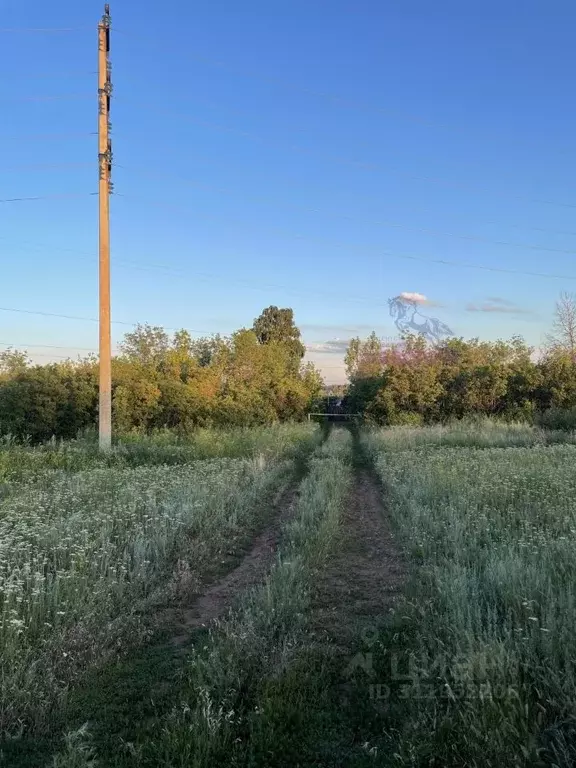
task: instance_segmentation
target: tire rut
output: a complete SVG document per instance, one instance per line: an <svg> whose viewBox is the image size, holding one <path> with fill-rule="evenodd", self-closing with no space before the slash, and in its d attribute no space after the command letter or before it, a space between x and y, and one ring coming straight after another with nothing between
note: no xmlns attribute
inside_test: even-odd
<svg viewBox="0 0 576 768"><path fill-rule="evenodd" d="M277 551L282 527L292 514L301 479L294 481L280 493L273 505L274 509L273 520L253 541L252 545L238 565L219 579L206 587L201 593L196 595L191 605L181 607L174 611L174 619L178 629L169 641L172 646L181 647L187 643L193 631L209 624L223 615L234 603L238 595L263 581L273 562Z"/></svg>
<svg viewBox="0 0 576 768"><path fill-rule="evenodd" d="M318 578L316 585L315 630L344 650L358 637L359 625L372 625L389 614L401 592L407 577L407 567L396 543L380 485L368 469L361 467L356 470L356 477L342 521L343 541L339 551Z"/></svg>

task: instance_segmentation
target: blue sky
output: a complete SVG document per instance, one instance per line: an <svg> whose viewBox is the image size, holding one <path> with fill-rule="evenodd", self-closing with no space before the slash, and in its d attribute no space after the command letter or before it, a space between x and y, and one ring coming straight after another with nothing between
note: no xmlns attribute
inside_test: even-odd
<svg viewBox="0 0 576 768"><path fill-rule="evenodd" d="M112 201L113 313L115 342L137 321L202 332L226 332L247 324L268 304L292 306L311 354L329 381L342 381L341 342L356 334L396 335L386 300L404 291L419 292L438 305L422 310L442 320L458 335L494 338L518 333L537 346L549 326L555 299L561 290L576 290L576 191L574 187L576 108L573 98L575 6L572 2L489 1L473 5L443 0L384 3L373 0L302 0L193 3L119 0L112 2L114 196ZM96 164L96 26L104 4L63 0L55 7L36 1L2 0L1 65L12 74L0 87L3 102L1 199L59 194L48 199L0 204L0 245L4 258L0 303L1 307L86 317L97 315ZM0 310L0 346L26 347L38 362L97 347L96 323ZM6 30L46 27L74 29L59 33Z"/></svg>

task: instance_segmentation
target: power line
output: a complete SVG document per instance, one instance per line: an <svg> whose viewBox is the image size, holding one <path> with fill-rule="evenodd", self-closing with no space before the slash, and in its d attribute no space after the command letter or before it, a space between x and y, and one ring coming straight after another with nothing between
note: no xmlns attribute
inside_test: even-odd
<svg viewBox="0 0 576 768"><path fill-rule="evenodd" d="M40 357L45 358L67 360L73 360L73 356L48 353L34 352L36 351L29 352L28 347L35 347L61 349L70 349L79 353L84 351L97 352L97 350L86 350L81 348L71 347L63 347L52 345L37 345L15 344L9 344L8 347L0 352L14 350L19 352L24 351L28 357L33 358ZM80 358L80 354L75 356ZM7 342L0 342L0 343L5 344Z"/></svg>
<svg viewBox="0 0 576 768"><path fill-rule="evenodd" d="M84 70L79 70L73 71L69 70L69 71L43 72L25 72L27 73L18 72L18 77L21 79L48 79L56 81L58 79L70 77L75 77L94 76L98 73L94 71Z"/></svg>
<svg viewBox="0 0 576 768"><path fill-rule="evenodd" d="M69 360L73 362L78 362L68 355L62 355L42 353L33 353L30 357L39 358L37 357L46 358L64 360ZM334 370L345 371L344 366L327 366L322 364L318 362L314 362L315 367L317 367L320 373L324 370ZM308 363L313 361L308 361L304 360L304 363ZM1 351L7 351L6 349Z"/></svg>
<svg viewBox="0 0 576 768"><path fill-rule="evenodd" d="M50 245L23 240L19 240L17 245L24 245L28 248L38 249L42 251L49 250L61 253L69 253L78 256L89 257L91 260L97 258L97 254L95 252L83 251L73 248L68 248L59 246L55 247ZM0 235L0 239L5 240L11 239L5 235Z"/></svg>
<svg viewBox="0 0 576 768"><path fill-rule="evenodd" d="M370 303L371 299L364 297L358 297L321 291L312 291L304 292L289 286L272 283L256 283L250 280L228 278L212 273L192 271L188 272L180 268L168 265L156 264L149 264L127 260L116 261L116 264L144 270L155 269L178 275L196 279L214 280L220 283L224 282L230 284L247 286L253 289L266 291L271 290L282 290L293 295L301 297L320 297L336 299L340 301L365 304ZM373 306L383 306L379 302Z"/></svg>
<svg viewBox="0 0 576 768"><path fill-rule="evenodd" d="M320 153L315 150L293 144L284 144L253 132L213 123L193 117L189 115L155 107L155 112L162 113L183 119L215 130L238 135L248 139L283 149L318 158L324 161L351 166L365 170L383 172L404 178L476 192L486 192L503 197L541 205L545 205L571 209L576 208L576 203L570 203L534 198L530 198L519 195L502 193L483 187L479 187L439 177L421 175L390 168L384 165ZM148 109L147 105L132 103L140 108Z"/></svg>
<svg viewBox="0 0 576 768"><path fill-rule="evenodd" d="M67 94L45 95L15 96L2 96L3 100L14 101L36 102L51 101L75 100L91 98L90 94L83 94Z"/></svg>
<svg viewBox="0 0 576 768"><path fill-rule="evenodd" d="M74 132L25 134L16 135L0 136L0 141L14 141L49 140L61 140L79 137L93 137L97 135L97 132Z"/></svg>
<svg viewBox="0 0 576 768"><path fill-rule="evenodd" d="M304 292L285 285L273 283L258 284L251 280L232 279L211 273L203 272L189 272L173 265L145 263L131 260L115 260L116 265L147 270L156 269L177 274L236 284L247 285L261 290L276 289L283 290L294 295L303 296L318 295L343 301L367 303L372 300L366 297L355 297L331 293L323 291ZM549 279L576 280L576 276L523 270L510 269L466 262L460 262L444 259L437 259L419 255L404 254L383 250L379 255L395 258L469 269L475 269L506 274L512 274ZM59 248L33 243L27 243L33 247L42 249L47 248L94 258L94 254L86 252L80 252L75 249ZM314 240L333 247L350 248L367 247L357 244ZM189 213L189 210L163 203L157 203L163 207L169 207ZM282 232L298 239L304 239L300 236ZM193 331L201 334L206 331ZM128 325L137 325L137 323L128 323ZM123 194L117 197L128 197ZM74 319L88 319L86 318L70 318Z"/></svg>
<svg viewBox="0 0 576 768"><path fill-rule="evenodd" d="M124 260L116 264L125 264L140 268L161 269L182 274L187 274L193 277L204 277L223 282L231 282L266 289L272 288L285 290L296 295L321 295L342 300L365 303L371 300L361 297L352 297L344 295L315 291L307 294L287 286L276 284L256 284L252 281L237 279L232 280L212 273L196 272L186 272L180 268L167 265L146 264ZM464 268L475 269L493 272L563 280L576 280L576 275L565 275L492 267L472 263L430 258L416 255L404 254L383 250L379 255L402 259L419 261L425 263L431 263ZM333 247L353 248L355 244L331 243ZM379 303L374 306L385 306Z"/></svg>
<svg viewBox="0 0 576 768"><path fill-rule="evenodd" d="M74 28L68 27L64 28L28 27L21 27L17 28L0 28L0 33L50 33L48 34L56 33L68 33L80 31L83 31L87 28Z"/></svg>
<svg viewBox="0 0 576 768"><path fill-rule="evenodd" d="M311 88L257 71L250 70L196 53L182 52L185 57L232 74L237 77L254 79L267 84L323 99L339 106L347 107L384 115L390 118L401 120L429 127L462 133L466 133L469 129L462 125L457 125L452 123L438 122L422 116L391 109L345 96ZM140 42L148 48L155 48L166 53L166 47L158 45L156 39L146 39L137 35L115 28L115 32ZM560 150L560 154L566 154L565 150Z"/></svg>
<svg viewBox="0 0 576 768"><path fill-rule="evenodd" d="M97 195L96 191L91 193L59 193L35 196L3 199L0 199L0 204L18 202L37 201L62 198L72 198L89 196L93 196Z"/></svg>
<svg viewBox="0 0 576 768"><path fill-rule="evenodd" d="M323 297L341 302L368 304L379 307L385 305L378 302L373 302L372 298L316 290L306 291L282 284L274 283L258 283L251 280L246 280L239 278L232 278L213 273L194 271L189 271L173 265L141 262L128 259L114 259L114 266L126 267L143 271L160 270L172 276L178 276L198 280L211 280L221 283L225 283L233 285L243 285L258 291L281 290L294 296L309 298ZM54 248L37 244L29 244L30 246L41 250L48 249L55 253L60 251L94 259L96 255L87 252L64 248ZM209 333L209 331L200 331L189 329L196 333ZM93 318L67 318L76 319L94 320ZM138 325L138 323L123 323L127 325ZM174 328L166 330L179 330Z"/></svg>
<svg viewBox="0 0 576 768"><path fill-rule="evenodd" d="M226 278L213 273L199 272L187 272L178 267L159 264L148 264L126 260L116 261L116 264L129 266L141 269L158 269L178 274L215 280L221 282L246 285L261 290L280 289L297 296L322 296L339 300L365 304L373 300L363 297L352 297L347 295L316 291L306 293L288 286L277 284L258 284L248 280ZM458 262L442 259L437 259L408 254L401 254L389 251L381 251L379 255L396 258L470 269L551 279L570 280L576 280L576 275L565 275L492 267L465 262ZM355 247L354 244L336 243L331 243L332 247ZM384 302L372 304L374 306L384 306Z"/></svg>
<svg viewBox="0 0 576 768"><path fill-rule="evenodd" d="M97 352L97 348L89 348L40 344L29 344L21 342L17 343L0 341L0 343L10 348L23 347L30 347L56 349L67 349L80 351ZM20 313L69 319L82 320L97 322L95 318L80 317L35 311L10 308L0 307L0 311ZM164 330L174 332L182 330L199 334L218 335L222 333L218 331L203 331L187 328L173 328L165 326L161 326ZM130 323L119 321L111 321L117 324L134 327L144 324L141 323ZM354 328L343 328L352 333L358 333L358 329Z"/></svg>
<svg viewBox="0 0 576 768"><path fill-rule="evenodd" d="M77 320L93 322L98 322L98 319L90 317L60 314L36 310L31 310L15 308L0 307L0 311L42 316L48 317L52 317L71 320ZM114 321L115 324L134 327L138 323L132 323L121 321Z"/></svg>
<svg viewBox="0 0 576 768"><path fill-rule="evenodd" d="M92 167L93 164L88 162L68 162L66 163L57 163L35 164L23 164L12 166L7 166L2 169L4 172L9 171L34 170L53 170L67 168Z"/></svg>
<svg viewBox="0 0 576 768"><path fill-rule="evenodd" d="M238 195L238 190L207 184L203 181L188 178L168 172L155 172L122 164L114 163L114 166L118 169L150 176L152 178L172 178L193 186L225 194ZM328 216L377 225L405 227L404 225L388 222L366 221L344 214L339 214L321 209L296 205L292 203L281 203L282 206L313 213L318 213ZM510 228L563 236L576 236L576 231L551 229L540 227L534 227L508 222L504 222L505 226ZM170 206L171 204L164 201L158 201L117 192L117 197L128 197L152 204ZM242 191L242 198L269 203L270 197L258 197L253 195L247 196ZM501 225L502 222L491 220L480 222L486 225ZM532 247L521 244L501 243L497 241L488 241L497 244L516 245L516 247ZM452 233L437 232L449 236L457 236ZM420 213L423 209L412 209L412 211ZM482 237L473 235L472 238Z"/></svg>
<svg viewBox="0 0 576 768"><path fill-rule="evenodd" d="M31 348L52 349L91 352L98 352L98 349L94 347L90 348L75 346L42 344L38 344L23 342L9 342L1 340L0 344L9 349L21 349L26 348L26 350ZM331 352L319 352L313 348L313 343L305 345L307 352L318 352L318 354L336 354L339 353L335 350ZM342 328L347 331L357 333L359 329L347 328ZM323 366L327 368L331 366Z"/></svg>
<svg viewBox="0 0 576 768"><path fill-rule="evenodd" d="M51 358L49 359L73 360L73 358L69 355L48 354L46 353L32 353L33 357ZM0 350L1 351L8 351L6 350Z"/></svg>
<svg viewBox="0 0 576 768"><path fill-rule="evenodd" d="M508 274L522 275L549 279L576 280L576 276L545 273L521 270L517 270L495 267L491 267L464 262L455 262L450 260L434 259L413 255L403 254L397 254L386 251L383 251L382 255L428 263L436 263L449 266L456 266L464 268L476 269L493 272Z"/></svg>
<svg viewBox="0 0 576 768"><path fill-rule="evenodd" d="M177 275L198 279L216 280L220 283L226 283L234 285L242 284L258 290L279 289L296 296L333 298L342 301L365 304L371 302L371 298L363 297L354 297L347 294L338 294L322 291L312 291L304 292L289 286L273 283L255 283L254 281L231 278L206 272L188 271L173 265L141 262L128 259L114 259L113 265L146 271L158 270ZM24 241L27 246L36 249L57 252L68 253L88 258L92 260L96 258L96 254L91 252L68 248L56 247ZM6 240L6 236L0 236L0 238ZM194 331L200 333L206 331ZM379 302L376 306L381 306Z"/></svg>
<svg viewBox="0 0 576 768"><path fill-rule="evenodd" d="M174 265L151 263L122 259L115 259L114 264L118 266L126 266L145 270L156 269L177 274L216 280L222 282L247 285L261 290L278 289L300 296L321 295L325 297L346 301L366 303L372 300L366 297L355 297L319 291L305 293L300 290L282 284L268 283L259 284L249 280L233 279L212 273L187 271ZM433 258L426 256L393 252L388 250L381 250L378 255L388 257L467 269L473 269L504 274L511 274L548 279L567 280L576 280L576 275L571 275L511 269L467 262ZM315 238L307 238L281 229L282 235L318 243L335 248L367 248L365 244L348 243L319 240ZM80 255L94 259L95 254L74 249L48 246L27 241L25 245L38 249L48 249L58 252ZM163 203L157 203L162 206L189 213L189 210ZM115 197L128 199L132 197L116 193ZM87 319L94 320L93 318L69 318L73 319ZM128 325L136 325L139 323L124 323ZM206 331L193 331L201 334ZM378 303L373 306L384 306ZM8 239L4 235L1 239Z"/></svg>
<svg viewBox="0 0 576 768"><path fill-rule="evenodd" d="M25 347L35 347L61 349L68 349L79 352L84 351L97 352L97 350L93 349L74 347L62 347L54 345L37 345L15 344L9 344L6 349L0 351L8 351L12 349L20 351ZM32 352L30 356L48 358L53 359L72 360L71 355L63 355L43 353ZM343 366L324 365L320 361L313 364L323 370L342 370ZM7 342L0 342L0 344L8 345ZM114 350L115 355L119 353L119 350ZM309 361L304 360L304 363L313 361ZM25 352L29 352L26 348Z"/></svg>
<svg viewBox="0 0 576 768"><path fill-rule="evenodd" d="M357 221L374 226L404 229L410 231L442 237L448 237L463 240L538 251L576 255L576 250L555 248L530 244L496 240L475 234L457 233L422 227L416 227L395 222L373 220L367 221L345 214L338 214L314 208L291 204L281 206L309 213L325 215L333 218L351 221ZM136 169L122 165L116 165L117 168L156 178L163 176L173 178L185 183L206 188L223 194L236 195L238 191L205 184L196 180L186 179L176 174L152 173L146 170ZM271 199L265 197L247 196L242 192L242 198L256 201L260 203L269 204ZM165 202L139 198L143 201L156 205L164 205ZM128 197L120 193L120 197Z"/></svg>
<svg viewBox="0 0 576 768"><path fill-rule="evenodd" d="M37 310L32 310L17 308L0 307L0 311L18 313L71 320L76 320L99 323L98 318L61 314L48 312ZM186 330L192 333L203 334L213 334L213 331L202 331L197 329L185 328L174 328L162 326L163 330L174 331ZM147 323L135 322L131 322L112 320L113 324L132 327L136 327L140 325L144 325Z"/></svg>
<svg viewBox="0 0 576 768"><path fill-rule="evenodd" d="M234 279L212 273L188 271L174 265L145 263L131 260L115 259L114 265L146 270L155 269L196 278L198 277L227 283L248 285L259 290L279 289L295 295L307 297L321 295L328 298L334 298L340 301L360 302L365 304L372 301L370 298L336 294L321 291L305 292L282 284L268 283L259 284L249 280ZM472 263L433 258L426 256L399 253L386 250L381 250L378 255L388 257L467 269L472 269L505 274L511 274L548 279L567 280L576 280L576 275L571 275L521 270L517 270ZM307 238L287 232L283 234L297 239L320 243L335 248L366 248L365 244L334 242ZM27 241L27 246L42 250L45 249L84 256L93 259L95 254L74 249L48 246ZM93 318L81 318L73 317L67 319L96 320ZM382 304L373 302L373 306L385 306ZM123 323L127 325L138 325L138 323ZM192 331L199 334L207 331ZM8 239L4 235L1 239Z"/></svg>
<svg viewBox="0 0 576 768"><path fill-rule="evenodd" d="M341 301L366 304L371 302L370 297L356 297L345 294L338 294L322 291L312 291L304 292L293 287L275 283L255 283L254 281L230 278L212 273L193 271L188 271L173 265L141 262L128 259L114 259L113 265L146 271L159 270L171 274L197 279L215 280L220 283L226 283L234 285L244 285L257 290L282 290L293 295L304 297L317 297L332 298ZM78 256L86 257L92 260L96 258L96 254L85 251L79 251L75 249L48 246L27 241L26 245L35 249L74 254ZM199 333L207 333L207 331L193 331ZM130 323L127 325L137 325L137 323ZM3 235L1 239L8 239ZM378 302L375 306L382 306Z"/></svg>
<svg viewBox="0 0 576 768"><path fill-rule="evenodd" d="M515 270L465 262L459 262L451 260L430 258L425 256L398 253L385 250L381 250L380 255L403 259L416 260L426 263L436 263L451 266L504 273L547 278L553 279L576 280L576 276L536 272L524 270ZM366 245L318 240L314 238L308 238L284 232L292 237L320 243L333 247L342 248L366 248ZM174 269L181 270L167 265L147 265L137 262L125 262L150 268ZM287 288L283 286L271 284L265 287ZM227 280L219 276L213 275L217 280ZM119 193L118 197L130 198L130 197ZM181 210L190 210L168 205ZM565 253L576 253L576 251L565 251ZM358 301L366 301L359 297ZM164 202L158 204L165 206ZM196 273L200 275L209 273Z"/></svg>
<svg viewBox="0 0 576 768"><path fill-rule="evenodd" d="M98 351L97 348L89 348L70 346L51 345L43 344L33 344L22 342L15 343L13 342L0 341L0 343L10 348L20 347L33 348L65 349L72 350L94 352Z"/></svg>
<svg viewBox="0 0 576 768"><path fill-rule="evenodd" d="M98 348L88 348L75 346L40 344L36 344L24 342L14 342L0 341L1 344L8 348L24 347L29 348L42 348L66 350L80 351L97 352ZM343 328L343 330L347 330L351 332L357 333L359 329L351 328ZM311 345L305 345L307 350L313 352L318 350L310 349ZM331 354L336 352L319 352L319 354Z"/></svg>

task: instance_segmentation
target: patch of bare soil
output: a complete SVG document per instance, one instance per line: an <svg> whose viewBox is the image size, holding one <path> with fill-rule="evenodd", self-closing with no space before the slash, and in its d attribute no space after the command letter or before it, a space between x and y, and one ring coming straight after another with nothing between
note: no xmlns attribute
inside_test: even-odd
<svg viewBox="0 0 576 768"><path fill-rule="evenodd" d="M363 625L365 632L389 613L401 591L407 576L406 566L394 538L381 487L369 471L363 468L358 470L342 523L344 540L338 552L317 579L315 607L315 634L331 641L342 651L358 636L358 631Z"/></svg>
<svg viewBox="0 0 576 768"><path fill-rule="evenodd" d="M206 625L223 615L233 604L239 594L262 582L273 563L277 551L281 528L292 513L297 493L297 485L291 485L280 494L275 501L273 519L270 525L255 538L249 550L238 565L220 579L205 587L203 591L194 595L190 603L179 608L173 617L177 629L170 642L176 646L183 646L190 638L191 631Z"/></svg>

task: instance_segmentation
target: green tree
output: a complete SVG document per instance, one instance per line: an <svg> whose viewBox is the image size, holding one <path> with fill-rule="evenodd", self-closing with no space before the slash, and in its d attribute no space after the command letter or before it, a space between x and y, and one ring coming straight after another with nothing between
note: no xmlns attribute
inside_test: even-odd
<svg viewBox="0 0 576 768"><path fill-rule="evenodd" d="M302 364L298 329L258 336L251 330L242 329L229 338L217 336L194 340L186 330L177 331L172 337L162 328L142 325L126 335L112 364L113 423L115 431L120 434L135 430L143 431L164 427L186 431L200 425L258 424L282 420L303 418L322 386L322 379L312 364ZM80 430L96 424L98 404L98 367L96 359L30 367L24 355L8 350L0 358L0 432L42 441L53 437L74 437ZM280 309L280 320L290 319L291 315Z"/></svg>
<svg viewBox="0 0 576 768"><path fill-rule="evenodd" d="M358 360L360 353L362 343L359 337L355 337L350 340L345 355L345 367L347 376L350 381L356 376L358 367Z"/></svg>
<svg viewBox="0 0 576 768"><path fill-rule="evenodd" d="M147 371L142 362L132 362L124 358L113 359L112 374L112 402L113 424L114 430L121 433L129 432L133 429L145 430L153 426L160 410L161 391L158 384L158 377L150 367Z"/></svg>
<svg viewBox="0 0 576 768"><path fill-rule="evenodd" d="M211 365L220 353L228 347L229 341L219 334L208 337L203 337L193 340L191 348L193 357L201 367L205 367Z"/></svg>
<svg viewBox="0 0 576 768"><path fill-rule="evenodd" d="M26 352L21 351L11 348L9 348L0 352L0 378L4 378L13 376L23 372L29 367L30 361Z"/></svg>
<svg viewBox="0 0 576 768"><path fill-rule="evenodd" d="M170 338L163 328L146 324L139 324L133 332L126 333L120 345L121 356L129 362L143 367L159 369L162 364L166 362L166 358L170 347Z"/></svg>
<svg viewBox="0 0 576 768"><path fill-rule="evenodd" d="M35 442L48 440L53 437L72 438L81 430L91 425L95 420L97 392L94 370L89 366L66 363L33 366L0 383L0 433L12 434L19 438L29 438Z"/></svg>
<svg viewBox="0 0 576 768"><path fill-rule="evenodd" d="M275 306L269 306L254 320L253 329L259 343L263 345L274 343L281 343L288 349L292 363L292 367L297 369L305 353L305 347L301 341L301 333L294 321L293 309L287 308L279 308Z"/></svg>
<svg viewBox="0 0 576 768"><path fill-rule="evenodd" d="M354 340L348 361L353 372L348 398L350 407L366 414L367 419L383 424L415 423L453 417L460 418L473 414L502 414L512 418L530 418L536 409L538 392L542 392L542 373L531 359L532 349L516 336L509 341L485 342L452 338L438 345L430 345L421 337L406 335L400 343L378 353L377 341L373 333L365 343ZM563 391L548 391L548 401L569 401L568 378L557 370L553 380L565 381Z"/></svg>
<svg viewBox="0 0 576 768"><path fill-rule="evenodd" d="M275 379L273 370L274 364L274 351L280 348L271 342L264 344L260 343L254 331L243 329L233 334L230 348L225 356L226 363L222 378L222 387L218 404L218 415L224 422L244 426L275 421L277 417L276 410L272 401L272 385Z"/></svg>
<svg viewBox="0 0 576 768"><path fill-rule="evenodd" d="M358 378L367 378L378 376L382 373L383 365L383 349L382 344L375 332L372 332L366 340L361 342L359 338L351 339L348 346L345 357L345 363L348 376L350 380Z"/></svg>
<svg viewBox="0 0 576 768"><path fill-rule="evenodd" d="M82 431L95 425L97 419L98 405L98 365L89 359L76 363L67 361L58 365L57 370L62 382L65 386L67 395L65 399L59 403L57 414L56 436L66 438L74 438Z"/></svg>
<svg viewBox="0 0 576 768"><path fill-rule="evenodd" d="M572 357L570 352L556 349L546 355L539 367L541 377L538 390L539 407L543 410L550 408L561 408L568 409L576 406L576 362Z"/></svg>

